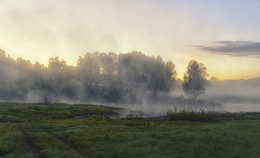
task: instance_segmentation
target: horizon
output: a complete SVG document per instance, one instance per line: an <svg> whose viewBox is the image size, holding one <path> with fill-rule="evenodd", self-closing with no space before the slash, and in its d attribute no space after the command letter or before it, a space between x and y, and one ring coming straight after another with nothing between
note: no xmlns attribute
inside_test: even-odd
<svg viewBox="0 0 260 158"><path fill-rule="evenodd" d="M50 57L46 63L47 64L42 63L38 61L32 61L29 59L23 58L24 57L19 57L15 58L9 55L5 50L1 49L0 50L2 50L8 58L8 56L12 59L16 61L17 61L18 58L21 58L26 61L28 61L32 64L34 64L39 63L39 64L44 66L45 68L49 68L48 64L49 60L49 59L58 57L59 60L62 61L64 60L68 66L72 66L75 67L77 66L77 62L76 60L75 64L68 64L68 62L64 59L59 56L54 56ZM215 76L208 75L207 78L207 80L211 80L212 78L217 81L237 81L246 80L244 81L248 80L260 78L260 76L252 77L253 78L239 79L220 79ZM184 81L183 80L183 76L180 77L179 72L178 74L178 70L177 72L177 75L175 79L178 80ZM82 56L78 56L78 59L86 54L87 53L96 53L94 52L87 52L83 54L82 55ZM117 54L117 55L124 54L128 54L126 53L114 53ZM96 52L99 53L104 53L108 54L108 52ZM127 53L137 52L139 51L131 51L133 52L129 52ZM138 52L143 54L145 55L147 55L142 52ZM152 55L148 55L146 56L152 57ZM172 61L175 65L174 61L170 60L169 60L168 61ZM176 66L175 68L177 71L178 69ZM163 58L161 58L165 61L167 61ZM192 59L189 61L193 60L195 59ZM187 65L188 67L188 62ZM113 53L115 52L111 52ZM154 57L156 57L155 55ZM204 66L206 66L205 64Z"/></svg>
<svg viewBox="0 0 260 158"><path fill-rule="evenodd" d="M160 56L165 60L170 60L174 62L178 74L178 78L182 79L182 77L190 60L194 59L202 63L206 66L210 76L215 77L220 80L235 80L256 78L260 76L260 37L258 37L260 25L260 4L259 0L252 0L248 1L238 0L203 1L199 0L195 2L191 0L177 1L173 1L167 0L162 2L145 0L141 1L119 1L121 2L100 0L95 2L87 0L71 1L63 1L65 0L53 1L49 0L45 1L24 0L19 2L12 0L0 0L0 9L0 48L13 58L21 57L33 63L37 61L42 64L48 65L48 59L56 56L66 61L68 65L76 65L78 57L83 55L87 52L113 52L117 54L135 51L141 52L149 56Z"/></svg>

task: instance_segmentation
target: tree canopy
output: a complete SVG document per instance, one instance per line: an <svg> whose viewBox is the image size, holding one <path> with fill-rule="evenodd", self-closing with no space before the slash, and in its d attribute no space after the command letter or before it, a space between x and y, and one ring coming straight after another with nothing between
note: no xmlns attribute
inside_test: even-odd
<svg viewBox="0 0 260 158"><path fill-rule="evenodd" d="M34 64L27 60L20 58L16 59L16 60L6 55L2 49L0 52L0 100L11 101L16 100L36 102L50 101L54 102L72 100L88 102L94 101L115 102L137 102L145 97L155 97L159 94L167 94L172 90L176 75L176 72L174 63L170 61L163 61L161 57L147 56L139 52L133 52L125 54L105 53L93 52L95 53L87 53L84 55L79 57L76 66L67 65L66 61L56 57L50 58L48 66L45 66L37 62Z"/></svg>
<svg viewBox="0 0 260 158"><path fill-rule="evenodd" d="M191 60L188 65L186 72L185 74L184 72L183 84L183 88L185 93L190 96L193 100L197 100L198 95L202 93L204 93L205 90L206 78L208 74L207 75L207 70L205 66L201 63L199 63L195 60Z"/></svg>

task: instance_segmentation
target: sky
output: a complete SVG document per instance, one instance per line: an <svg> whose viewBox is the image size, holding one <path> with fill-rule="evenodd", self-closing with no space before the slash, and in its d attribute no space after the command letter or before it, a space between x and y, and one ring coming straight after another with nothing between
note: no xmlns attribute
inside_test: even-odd
<svg viewBox="0 0 260 158"><path fill-rule="evenodd" d="M0 48L5 50L7 54L14 58L21 57L28 59L34 62L37 61L46 65L48 64L48 58L58 56L62 59L66 60L68 64L75 65L79 56L83 55L87 52L104 52L125 53L135 51L139 51L147 55L160 56L165 60L171 60L175 63L179 79L182 78L189 61L193 59L203 63L207 68L210 77L214 76L221 80L228 79L246 79L260 77L260 0L254 0L146 0L62 0L0 0Z"/></svg>

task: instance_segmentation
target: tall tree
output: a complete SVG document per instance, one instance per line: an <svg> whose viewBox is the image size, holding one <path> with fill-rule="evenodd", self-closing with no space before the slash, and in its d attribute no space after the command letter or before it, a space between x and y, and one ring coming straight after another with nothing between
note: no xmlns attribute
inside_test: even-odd
<svg viewBox="0 0 260 158"><path fill-rule="evenodd" d="M207 75L207 70L205 66L201 63L196 62L198 61L192 60L191 60L188 65L186 73L184 73L183 84L183 88L185 93L190 96L193 100L197 100L198 95L202 93L204 93L205 90L206 78L208 74Z"/></svg>

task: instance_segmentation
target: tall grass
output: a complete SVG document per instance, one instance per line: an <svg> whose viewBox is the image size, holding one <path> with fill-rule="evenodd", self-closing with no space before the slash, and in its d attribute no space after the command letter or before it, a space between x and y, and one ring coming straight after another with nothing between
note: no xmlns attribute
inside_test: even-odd
<svg viewBox="0 0 260 158"><path fill-rule="evenodd" d="M167 120L174 121L180 121L178 120L186 121L190 121L207 122L215 122L217 121L212 112L208 112L203 109L195 110L191 108L189 109L185 109L179 110L176 108L173 110L169 110L165 116L166 121Z"/></svg>

